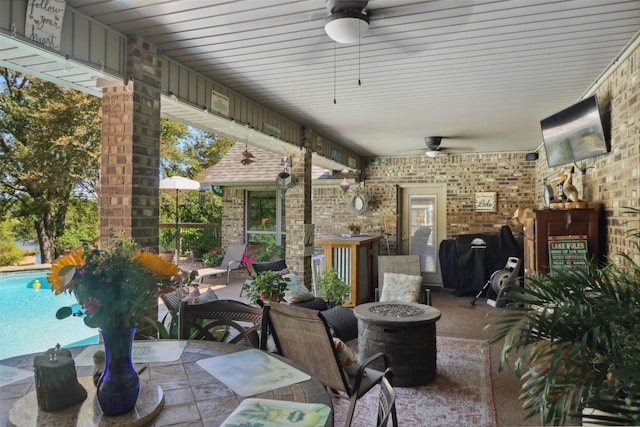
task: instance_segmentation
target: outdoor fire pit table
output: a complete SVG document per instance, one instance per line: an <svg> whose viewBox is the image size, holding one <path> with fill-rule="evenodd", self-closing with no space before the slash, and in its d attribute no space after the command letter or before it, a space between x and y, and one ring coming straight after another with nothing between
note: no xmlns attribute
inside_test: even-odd
<svg viewBox="0 0 640 427"><path fill-rule="evenodd" d="M422 385L434 380L436 372L436 321L442 316L439 310L424 304L388 302L374 302L359 305L354 308L354 313L358 320L358 341L359 359L364 360L374 353L381 352L388 355L393 372L393 385L403 387ZM370 366L376 369L383 370L384 366L381 361Z"/></svg>

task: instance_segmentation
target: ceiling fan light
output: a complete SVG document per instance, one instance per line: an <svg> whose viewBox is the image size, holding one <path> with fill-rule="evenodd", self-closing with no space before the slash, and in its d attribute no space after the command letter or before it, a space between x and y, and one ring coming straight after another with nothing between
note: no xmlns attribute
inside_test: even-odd
<svg viewBox="0 0 640 427"><path fill-rule="evenodd" d="M345 44L357 42L362 34L368 30L369 26L369 17L359 11L339 11L331 14L325 21L325 32L334 41Z"/></svg>
<svg viewBox="0 0 640 427"><path fill-rule="evenodd" d="M347 178L345 176L342 181L339 185L342 190L342 191L346 193L349 189L351 185Z"/></svg>

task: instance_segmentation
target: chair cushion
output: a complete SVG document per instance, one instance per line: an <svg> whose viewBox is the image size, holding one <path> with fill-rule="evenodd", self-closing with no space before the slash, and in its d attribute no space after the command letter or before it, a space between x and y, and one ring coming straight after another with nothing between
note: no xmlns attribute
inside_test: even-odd
<svg viewBox="0 0 640 427"><path fill-rule="evenodd" d="M192 304L201 304L213 301L215 301L219 300L219 298L213 289L209 288L207 291L193 299Z"/></svg>
<svg viewBox="0 0 640 427"><path fill-rule="evenodd" d="M384 272L384 284L380 298L380 302L400 302L404 303L417 302L419 298L420 294L422 280L422 276L417 276L404 274Z"/></svg>
<svg viewBox="0 0 640 427"><path fill-rule="evenodd" d="M313 299L314 295L301 282L298 276L294 274L284 274L283 277L285 278L289 278L289 282L285 291L284 298L287 303L296 303Z"/></svg>
<svg viewBox="0 0 640 427"><path fill-rule="evenodd" d="M344 341L349 341L358 337L358 323L352 309L350 309L341 305L338 305L327 310L321 312L322 317L324 317L327 322L334 337L342 339Z"/></svg>
<svg viewBox="0 0 640 427"><path fill-rule="evenodd" d="M284 270L288 268L284 259L279 260L260 262L255 262L251 263L251 267L256 274L266 271L280 271Z"/></svg>
<svg viewBox="0 0 640 427"><path fill-rule="evenodd" d="M341 339L337 338L333 338L334 345L336 349L340 363L341 365L348 375L355 376L360 366L360 364L356 355Z"/></svg>
<svg viewBox="0 0 640 427"><path fill-rule="evenodd" d="M195 289L182 298L182 302L186 302L188 304L193 304L193 300L201 295L198 289L197 288Z"/></svg>

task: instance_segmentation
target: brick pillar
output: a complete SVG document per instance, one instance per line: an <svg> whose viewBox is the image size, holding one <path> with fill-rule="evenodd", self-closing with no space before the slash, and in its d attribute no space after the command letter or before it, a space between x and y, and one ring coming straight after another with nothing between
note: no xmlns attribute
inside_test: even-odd
<svg viewBox="0 0 640 427"><path fill-rule="evenodd" d="M312 161L312 150L309 143L309 131L302 127L301 142L303 149L297 152L288 154L293 158L291 174L296 184L286 192L286 215L287 219L286 230L287 237L286 246L286 258L288 267L295 273L303 276L304 283L307 288L311 289L311 255L304 255L304 234L305 224L311 224L312 218L312 181L311 177Z"/></svg>
<svg viewBox="0 0 640 427"><path fill-rule="evenodd" d="M103 89L103 111L100 197L100 241L105 241L111 230L119 234L123 232L131 237L142 246L157 248L159 243L159 172L160 150L160 89L161 68L155 47L134 36L128 39L128 74L133 80L133 89L124 86Z"/></svg>

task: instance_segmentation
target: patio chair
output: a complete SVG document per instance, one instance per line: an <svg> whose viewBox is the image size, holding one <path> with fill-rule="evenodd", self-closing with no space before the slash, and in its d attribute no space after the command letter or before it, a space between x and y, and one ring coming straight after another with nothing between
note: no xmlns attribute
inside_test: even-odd
<svg viewBox="0 0 640 427"><path fill-rule="evenodd" d="M205 340L227 342L233 344L243 344L257 349L260 345L259 332L262 325L262 310L234 300L218 300L200 304L189 304L182 302L180 307L179 324L179 339ZM191 333L194 328L196 333Z"/></svg>
<svg viewBox="0 0 640 427"><path fill-rule="evenodd" d="M389 273L402 274L414 276L421 276L420 257L417 255L380 255L378 258L378 288L375 289L375 300L379 302L384 286L384 279L385 273ZM431 299L430 290L422 284L417 302L430 305Z"/></svg>
<svg viewBox="0 0 640 427"><path fill-rule="evenodd" d="M391 414L392 424L393 427L398 427L396 408L395 406L396 394L391 384L390 379L392 376L391 371L389 368L386 372L380 383L379 400L379 404L377 422L376 427L386 427L388 424L389 417Z"/></svg>
<svg viewBox="0 0 640 427"><path fill-rule="evenodd" d="M320 311L272 302L263 306L263 323L262 336L266 338L266 330L270 331L278 353L298 364L311 375L332 391L342 397L340 393L346 394L350 400L345 426L350 426L357 400L382 381L386 371L389 367L389 359L384 353L376 353L360 363L355 375L348 374L341 361L327 322ZM379 371L368 367L372 362L382 359L385 371ZM261 345L267 340L262 339Z"/></svg>
<svg viewBox="0 0 640 427"><path fill-rule="evenodd" d="M182 298L186 296L189 292L189 289L186 287L180 287L168 293L161 294L160 297L168 311L176 313L179 313Z"/></svg>
<svg viewBox="0 0 640 427"><path fill-rule="evenodd" d="M223 259L220 265L215 267L210 267L196 270L197 272L197 279L192 282L195 285L201 285L205 277L212 276L219 276L226 273L226 283L228 286L231 271L241 268L243 264L242 258L246 248L246 243L230 243L224 253Z"/></svg>

